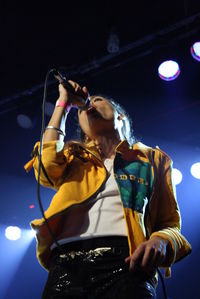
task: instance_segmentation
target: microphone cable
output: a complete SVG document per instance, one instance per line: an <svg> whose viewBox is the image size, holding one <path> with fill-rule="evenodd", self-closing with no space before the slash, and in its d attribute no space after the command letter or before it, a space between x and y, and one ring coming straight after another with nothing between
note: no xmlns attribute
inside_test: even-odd
<svg viewBox="0 0 200 299"><path fill-rule="evenodd" d="M44 219L44 222L51 237L53 241L56 245L59 250L60 250L61 254L64 254L63 250L60 245L57 241L55 235L52 230L44 213L44 209L41 201L40 188L40 177L42 161L41 162L42 156L43 137L43 136L45 128L45 109L47 90L47 85L50 74L54 72L54 69L50 69L47 73L45 79L43 96L42 111L42 120L40 138L40 150L38 154L38 160L39 162L38 167L38 171L37 190L37 196L40 209L42 215Z"/></svg>
<svg viewBox="0 0 200 299"><path fill-rule="evenodd" d="M47 85L49 78L50 74L54 74L52 75L58 80L60 84L64 84L63 85L70 93L75 94L74 87L67 80L56 68L48 70L45 79L43 96L42 111L42 120L40 138L40 150L37 154L39 163L38 164L38 170L37 191L37 196L40 209L42 215L44 219L44 222L51 237L53 241L59 249L62 254L64 254L64 253L53 232L44 213L44 209L41 201L40 188L40 179L41 167L46 177L50 183L51 185L52 183L47 174L43 164L42 163L42 154L43 136L45 129L45 108L47 92ZM78 108L83 110L88 108L90 104L90 103L89 95L86 100L82 102L82 106Z"/></svg>
<svg viewBox="0 0 200 299"><path fill-rule="evenodd" d="M165 299L169 298L167 296L167 294L166 289L163 277L162 278L162 274L161 271L157 268L158 273L161 281L162 287L164 298Z"/></svg>

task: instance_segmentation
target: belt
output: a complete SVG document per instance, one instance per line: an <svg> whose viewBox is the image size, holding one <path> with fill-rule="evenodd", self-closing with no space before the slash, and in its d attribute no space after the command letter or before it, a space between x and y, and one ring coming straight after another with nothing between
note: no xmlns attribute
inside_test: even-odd
<svg viewBox="0 0 200 299"><path fill-rule="evenodd" d="M108 236L104 237L97 237L89 239L75 241L68 243L60 245L61 249L61 251L59 247L55 247L52 251L51 254L51 258L55 256L59 256L61 258L67 258L67 257L72 259L76 256L82 256L84 255L93 257L102 255L102 254L111 252L117 254L125 254L127 257L129 253L128 241L127 237L117 236L106 237Z"/></svg>

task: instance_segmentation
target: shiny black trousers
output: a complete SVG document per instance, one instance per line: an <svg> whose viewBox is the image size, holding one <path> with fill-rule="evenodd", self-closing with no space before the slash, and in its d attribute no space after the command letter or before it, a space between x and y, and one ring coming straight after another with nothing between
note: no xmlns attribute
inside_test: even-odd
<svg viewBox="0 0 200 299"><path fill-rule="evenodd" d="M115 299L145 299L156 298L156 286L153 278L149 277L145 274L141 272L129 272L129 265L123 261L129 254L127 237L106 237L104 238L96 238L88 240L73 242L69 244L62 245L62 254L58 248L52 251L50 262L50 269L47 281L43 292L42 299Z"/></svg>

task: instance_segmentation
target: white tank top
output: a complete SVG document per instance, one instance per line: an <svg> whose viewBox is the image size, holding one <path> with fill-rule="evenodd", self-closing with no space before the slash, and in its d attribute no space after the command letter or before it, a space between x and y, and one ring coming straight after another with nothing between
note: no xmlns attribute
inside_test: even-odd
<svg viewBox="0 0 200 299"><path fill-rule="evenodd" d="M127 236L127 232L125 220L123 212L123 208L117 184L114 177L113 168L113 159L105 159L104 164L110 174L110 175L105 185L105 189L98 193L93 203L85 206L84 208L76 206L71 208L67 215L69 222L66 226L69 230L69 232L65 231L69 237L61 239L57 243L62 244L78 240L91 238L103 236ZM50 249L52 249L57 245L53 244Z"/></svg>

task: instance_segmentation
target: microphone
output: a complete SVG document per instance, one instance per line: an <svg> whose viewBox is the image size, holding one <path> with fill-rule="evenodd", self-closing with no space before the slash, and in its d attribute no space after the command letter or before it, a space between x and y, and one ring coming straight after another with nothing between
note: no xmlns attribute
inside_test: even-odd
<svg viewBox="0 0 200 299"><path fill-rule="evenodd" d="M74 88L62 74L56 69L52 69L52 72L54 76L59 82L61 84L72 94L77 96L77 94L75 92ZM83 97L78 96L80 99L80 104L76 104L77 107L82 110L87 110L89 108L90 104L89 96L87 99L81 98Z"/></svg>

